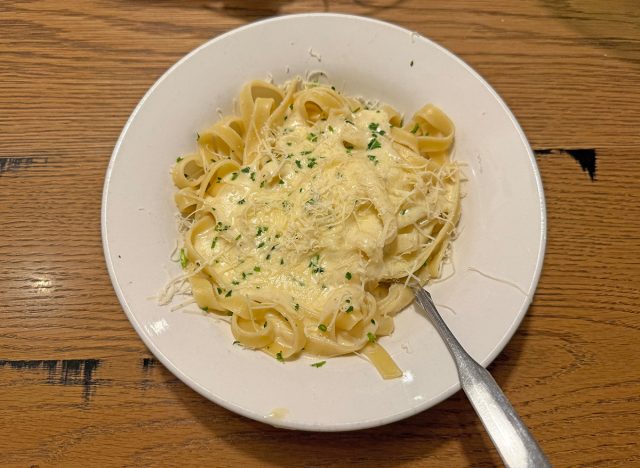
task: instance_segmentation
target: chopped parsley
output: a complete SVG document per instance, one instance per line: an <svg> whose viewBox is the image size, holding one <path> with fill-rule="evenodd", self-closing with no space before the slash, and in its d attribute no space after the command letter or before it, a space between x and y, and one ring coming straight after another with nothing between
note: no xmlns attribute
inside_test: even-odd
<svg viewBox="0 0 640 468"><path fill-rule="evenodd" d="M294 308L296 311L299 310L300 306L297 302L295 305L294 303Z"/></svg>
<svg viewBox="0 0 640 468"><path fill-rule="evenodd" d="M247 166L243 168L242 167L241 172L245 173L249 173L250 172L250 168L251 167Z"/></svg>
<svg viewBox="0 0 640 468"><path fill-rule="evenodd" d="M312 367L320 368L326 364L326 361L321 361L311 364Z"/></svg>
<svg viewBox="0 0 640 468"><path fill-rule="evenodd" d="M183 160L183 158L182 157L178 157L176 160L176 162L179 162Z"/></svg>
<svg viewBox="0 0 640 468"><path fill-rule="evenodd" d="M380 162L378 161L375 155L368 155L368 159L373 162L374 162L375 166L376 165Z"/></svg>
<svg viewBox="0 0 640 468"><path fill-rule="evenodd" d="M236 340L231 344L236 345L241 345L240 341Z"/></svg>
<svg viewBox="0 0 640 468"><path fill-rule="evenodd" d="M307 167L310 168L312 168L317 164L316 159L317 158L309 158L308 161Z"/></svg>
<svg viewBox="0 0 640 468"><path fill-rule="evenodd" d="M254 181L255 181L256 173L257 172L251 172L250 177L251 180Z"/></svg>
<svg viewBox="0 0 640 468"><path fill-rule="evenodd" d="M369 142L367 146L367 150L373 150L379 148L381 148L381 145L377 138L377 137L374 136Z"/></svg>
<svg viewBox="0 0 640 468"><path fill-rule="evenodd" d="M284 363L284 359L282 355L282 351L280 351L276 354L276 358L279 362Z"/></svg>
<svg viewBox="0 0 640 468"><path fill-rule="evenodd" d="M241 205L245 203L246 202L244 198L242 199L241 199L236 203L240 205Z"/></svg>
<svg viewBox="0 0 640 468"><path fill-rule="evenodd" d="M302 169L301 161L299 160L295 160L295 162L296 166L300 169Z"/></svg>
<svg viewBox="0 0 640 468"><path fill-rule="evenodd" d="M330 125L329 124L328 129L330 132L334 132L334 128Z"/></svg>
<svg viewBox="0 0 640 468"><path fill-rule="evenodd" d="M412 61L411 59L410 66L413 67L414 63L413 59Z"/></svg>
<svg viewBox="0 0 640 468"><path fill-rule="evenodd" d="M264 246L265 244L265 242L263 241L259 243L257 247L258 248L260 248Z"/></svg>
<svg viewBox="0 0 640 468"><path fill-rule="evenodd" d="M322 331L322 332L326 332L327 330L327 326L323 324L319 324L318 327L318 329Z"/></svg>
<svg viewBox="0 0 640 468"><path fill-rule="evenodd" d="M215 237L212 241L211 245L211 249L214 249L216 245L218 238L219 237Z"/></svg>
<svg viewBox="0 0 640 468"><path fill-rule="evenodd" d="M238 173L237 172L233 172L231 176L231 180L233 180L237 179L238 175Z"/></svg>
<svg viewBox="0 0 640 468"><path fill-rule="evenodd" d="M235 240L239 240L241 238L241 234L238 234L235 239Z"/></svg>
<svg viewBox="0 0 640 468"><path fill-rule="evenodd" d="M232 294L232 290L229 290L225 295L225 297L230 297Z"/></svg>
<svg viewBox="0 0 640 468"><path fill-rule="evenodd" d="M407 209L403 209L400 213L401 215L405 215L407 211Z"/></svg>
<svg viewBox="0 0 640 468"><path fill-rule="evenodd" d="M278 183L281 185L284 185L285 184L284 180L280 179Z"/></svg>
<svg viewBox="0 0 640 468"><path fill-rule="evenodd" d="M352 278L352 274L350 272L346 272L345 277L347 280L351 280Z"/></svg>
<svg viewBox="0 0 640 468"><path fill-rule="evenodd" d="M375 343L377 340L376 336L373 333L369 332L367 334L368 341L371 343Z"/></svg>
<svg viewBox="0 0 640 468"><path fill-rule="evenodd" d="M268 232L268 226L258 226L256 233L256 237L260 236L261 234L266 232L267 230Z"/></svg>
<svg viewBox="0 0 640 468"><path fill-rule="evenodd" d="M419 125L417 122L411 131L412 134L414 134L418 131L419 127Z"/></svg>
<svg viewBox="0 0 640 468"><path fill-rule="evenodd" d="M233 280L232 283L234 285L239 285L239 281L235 280Z"/></svg>
<svg viewBox="0 0 640 468"><path fill-rule="evenodd" d="M262 269L258 266L256 266L253 268L254 272L260 272L261 270Z"/></svg>
<svg viewBox="0 0 640 468"><path fill-rule="evenodd" d="M200 307L200 309L206 312L208 312L208 306L204 306Z"/></svg>
<svg viewBox="0 0 640 468"><path fill-rule="evenodd" d="M351 304L346 310L346 311L344 312L349 313L353 312L354 308Z"/></svg>
<svg viewBox="0 0 640 468"><path fill-rule="evenodd" d="M222 289L219 287L216 288L218 294L221 294L222 293Z"/></svg>
<svg viewBox="0 0 640 468"><path fill-rule="evenodd" d="M218 222L216 225L215 230L219 232L225 231L229 229L230 227L231 226L221 223L223 222Z"/></svg>
<svg viewBox="0 0 640 468"><path fill-rule="evenodd" d="M318 273L322 273L325 271L323 267L319 266L318 261L319 263L319 255L317 254L312 257L308 266L311 268L312 273L316 274Z"/></svg>
<svg viewBox="0 0 640 468"><path fill-rule="evenodd" d="M188 261L189 261L184 248L183 247L180 251L180 262L181 266L183 269L187 267Z"/></svg>
<svg viewBox="0 0 640 468"><path fill-rule="evenodd" d="M317 135L313 133L309 133L307 137L308 140L312 142L317 142L318 137Z"/></svg>

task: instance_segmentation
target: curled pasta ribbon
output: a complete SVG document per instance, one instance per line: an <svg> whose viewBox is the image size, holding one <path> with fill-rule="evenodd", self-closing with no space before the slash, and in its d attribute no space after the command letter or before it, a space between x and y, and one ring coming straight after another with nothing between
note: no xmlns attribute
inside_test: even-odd
<svg viewBox="0 0 640 468"><path fill-rule="evenodd" d="M181 215L184 217L190 216L197 209L200 204L200 199L197 193L193 188L189 187L184 187L174 194L174 200L179 210Z"/></svg>
<svg viewBox="0 0 640 468"><path fill-rule="evenodd" d="M271 114L274 103L273 99L267 98L257 98L254 103L252 113L249 122L244 151L243 164L248 165L253 163L257 158L259 154L260 144L264 140L267 122Z"/></svg>
<svg viewBox="0 0 640 468"><path fill-rule="evenodd" d="M239 95L238 104L241 117L245 129L249 129L251 125L255 111L255 102L260 99L265 100L270 100L272 109L276 109L284 99L284 95L281 89L267 82L259 80L253 80L244 85ZM268 113L271 114L271 107Z"/></svg>
<svg viewBox="0 0 640 468"><path fill-rule="evenodd" d="M451 188L450 197L451 201L447 219L439 224L439 228L435 230L436 234L435 238L428 247L419 257L420 259L424 258L423 266L417 270L416 275L424 285L429 279L439 277L443 258L446 254L446 250L450 236L460 218L460 207L459 203L460 193L460 179L457 173L451 176Z"/></svg>
<svg viewBox="0 0 640 468"><path fill-rule="evenodd" d="M402 116L394 107L387 105L382 105L381 108L388 116L388 122L392 128L398 128L402 126Z"/></svg>
<svg viewBox="0 0 640 468"><path fill-rule="evenodd" d="M414 114L413 118L406 127L412 130L416 129L418 148L421 153L437 153L446 151L452 146L454 135L454 126L451 120L437 107L431 104L427 104Z"/></svg>
<svg viewBox="0 0 640 468"><path fill-rule="evenodd" d="M227 158L234 160L241 164L244 151L244 132L245 134L244 122L241 118L234 116L229 116L224 118L200 134L198 141L198 145L206 158L212 161L216 161Z"/></svg>
<svg viewBox="0 0 640 468"><path fill-rule="evenodd" d="M291 310L279 305L274 305L273 307L256 309L251 310L249 318L234 314L232 321L232 332L235 338L246 346L263 350L275 357L286 359L300 352L306 342L302 321Z"/></svg>
<svg viewBox="0 0 640 468"><path fill-rule="evenodd" d="M323 118L327 118L331 112L348 113L348 107L344 98L330 88L320 87L313 87L299 92L296 96L293 105L293 110L299 114L305 121L313 123Z"/></svg>
<svg viewBox="0 0 640 468"><path fill-rule="evenodd" d="M216 196L220 190L224 187L223 179L230 174L239 170L241 166L235 161L230 159L226 159L217 162L210 166L208 171L201 181L198 195L203 199L205 195Z"/></svg>
<svg viewBox="0 0 640 468"><path fill-rule="evenodd" d="M201 157L196 154L190 154L177 161L172 170L172 176L174 184L180 189L187 187L197 187L205 173L204 163Z"/></svg>

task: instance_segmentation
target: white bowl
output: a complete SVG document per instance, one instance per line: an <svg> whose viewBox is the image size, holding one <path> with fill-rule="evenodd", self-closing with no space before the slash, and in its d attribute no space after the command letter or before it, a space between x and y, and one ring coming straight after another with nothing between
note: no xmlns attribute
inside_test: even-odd
<svg viewBox="0 0 640 468"><path fill-rule="evenodd" d="M502 350L519 325L531 301L542 266L546 229L543 191L535 160L521 128L500 97L477 73L451 53L420 35L393 25L361 17L332 14L304 14L269 19L242 27L216 38L193 51L166 72L146 94L129 119L114 150L105 180L102 210L102 232L106 260L114 287L126 314L149 349L172 372L197 392L234 412L277 426L296 429L330 431L360 429L399 420L431 407L460 389L454 363L431 324L412 305L397 316L395 334L380 340L405 373L401 379L383 381L372 366L356 356L331 359L323 368L311 368L309 357L282 364L264 354L235 346L228 325L195 309L172 312L151 299L181 269L169 259L178 237L169 171L177 156L195 149L195 132L216 121L218 108L227 113L244 81L272 76L276 83L316 70L323 70L340 90L389 103L409 115L428 101L441 107L456 124L455 158L463 163L466 176L459 237L454 244L454 276L429 288L451 329L471 355L485 366Z"/></svg>

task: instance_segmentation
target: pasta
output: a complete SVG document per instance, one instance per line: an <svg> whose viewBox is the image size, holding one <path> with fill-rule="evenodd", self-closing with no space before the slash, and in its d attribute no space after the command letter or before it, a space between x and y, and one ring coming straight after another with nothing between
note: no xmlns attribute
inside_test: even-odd
<svg viewBox="0 0 640 468"><path fill-rule="evenodd" d="M243 86L237 101L237 114L226 116L198 135L196 152L178 159L171 173L177 189L174 200L181 214L184 246L180 254L196 304L208 312L228 316L233 336L242 345L265 352L284 362L303 353L328 357L358 352L370 360L385 379L401 376L401 371L377 340L394 332L393 317L414 299L408 282L424 283L438 275L460 213L459 170L448 158L454 139L454 124L435 105L424 105L407 123L390 105L370 104L342 94L331 87L294 79L279 87L263 81L252 81Z"/></svg>

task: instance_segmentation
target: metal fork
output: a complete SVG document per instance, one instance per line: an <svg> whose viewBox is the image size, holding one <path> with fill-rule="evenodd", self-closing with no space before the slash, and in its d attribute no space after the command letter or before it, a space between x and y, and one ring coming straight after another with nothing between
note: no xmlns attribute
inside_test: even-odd
<svg viewBox="0 0 640 468"><path fill-rule="evenodd" d="M415 296L417 301L425 311L444 341L454 360L462 387L483 424L506 466L513 467L547 467L551 466L538 444L489 372L474 360L463 348L443 320L436 308L430 294L422 288L414 287Z"/></svg>

